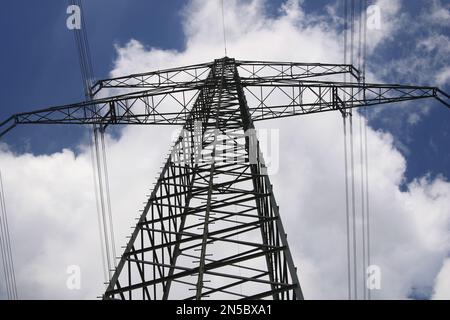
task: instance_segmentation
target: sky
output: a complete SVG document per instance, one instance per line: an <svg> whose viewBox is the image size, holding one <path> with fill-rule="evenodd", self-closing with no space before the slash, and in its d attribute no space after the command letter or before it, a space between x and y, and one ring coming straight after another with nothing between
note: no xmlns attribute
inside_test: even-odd
<svg viewBox="0 0 450 320"><path fill-rule="evenodd" d="M450 246L450 154L448 148L450 110L432 100L377 107L369 110L367 119L369 127L370 180L373 248L373 260L383 271L382 289L374 293L374 298L450 298L450 263L448 258ZM61 126L24 126L15 128L1 141L0 164L4 179L16 267L19 297L44 299L58 297L92 299L102 293L101 260L89 258L100 254L86 129L77 127ZM346 298L343 182L342 127L338 113L272 121L260 125L280 130L279 171L271 177L287 230L306 298ZM118 1L94 0L84 5L95 76L102 78L208 61L224 56L219 1ZM20 0L6 3L0 13L0 33L5 44L0 52L2 104L0 118L5 119L14 113L83 100L83 93L73 34L66 27L66 3L47 0L36 2ZM343 54L339 1L263 1L225 0L225 9L228 55L241 59L343 63ZM372 82L415 84L437 86L450 93L450 1L421 1L368 1L381 7L381 29L368 32L367 81ZM123 245L130 226L153 182L167 150L172 129L155 127L135 128L123 127L108 137L108 155L113 206L118 248ZM68 291L65 285L67 265L81 265L83 290Z"/></svg>

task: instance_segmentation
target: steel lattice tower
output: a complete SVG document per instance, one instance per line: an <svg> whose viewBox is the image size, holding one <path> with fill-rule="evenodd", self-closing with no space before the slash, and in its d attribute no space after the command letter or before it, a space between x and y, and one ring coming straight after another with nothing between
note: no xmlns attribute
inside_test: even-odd
<svg viewBox="0 0 450 320"><path fill-rule="evenodd" d="M105 295L109 299L116 294L122 298L169 299L172 291L177 290L177 297L200 299L213 296L263 298L271 295L274 299L300 299L302 295L297 276L268 176L263 174L264 166L259 156L253 162L248 151L256 150L255 135L249 136L253 125L235 64L227 58L214 63L189 115L181 135L176 143L123 255ZM246 295L241 295L235 288L246 284ZM239 252L231 250L240 245ZM252 156L259 155L255 151Z"/></svg>
<svg viewBox="0 0 450 320"><path fill-rule="evenodd" d="M94 124L104 131L108 125L124 124L147 125L182 125L183 129L175 143L115 270L104 295L104 299L201 299L205 298L286 299L303 299L295 265L290 251L278 208L252 122L264 120L337 110L345 114L347 109L386 103L434 97L450 108L450 96L435 87L412 86L392 84L370 84L361 82L359 71L351 65L335 64L249 61L239 61L226 57L213 62L101 80L92 87L92 94L105 90L120 90L119 94L84 102L17 114L0 124L1 136L18 124ZM343 74L350 74L355 82L333 81Z"/></svg>

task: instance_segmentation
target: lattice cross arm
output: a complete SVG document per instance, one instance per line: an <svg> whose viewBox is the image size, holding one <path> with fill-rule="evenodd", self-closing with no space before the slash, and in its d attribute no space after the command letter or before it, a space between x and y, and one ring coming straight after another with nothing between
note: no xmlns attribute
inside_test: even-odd
<svg viewBox="0 0 450 320"><path fill-rule="evenodd" d="M283 81L244 85L244 89L252 117L254 121L324 112L328 111L349 109L359 107L428 98L434 98L450 108L450 96L436 87L413 86L390 84L372 84L352 83L309 81L305 82L301 81L281 80Z"/></svg>
<svg viewBox="0 0 450 320"><path fill-rule="evenodd" d="M176 124L183 125L188 116L190 108L197 97L200 87L196 85L183 88L175 85L161 88L137 92L72 104L41 109L29 112L19 113L12 116L0 124L0 137L19 124L94 124L105 126L112 124L150 124L171 125Z"/></svg>

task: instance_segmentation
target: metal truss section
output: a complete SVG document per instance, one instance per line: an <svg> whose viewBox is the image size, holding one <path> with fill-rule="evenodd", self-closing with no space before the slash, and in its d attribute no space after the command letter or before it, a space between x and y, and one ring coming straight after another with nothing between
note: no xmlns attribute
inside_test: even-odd
<svg viewBox="0 0 450 320"><path fill-rule="evenodd" d="M255 137L249 137L244 128L252 126L247 115L240 112L246 109L241 96L242 89L238 88L235 81L237 70L234 64L228 64L223 60L217 60L207 80L208 84L199 94L189 118L172 150L154 190L139 220L113 277L104 295L105 299L297 299L303 298L270 183L266 175L261 174L262 165L257 148L254 155L250 156L252 141Z"/></svg>
<svg viewBox="0 0 450 320"><path fill-rule="evenodd" d="M339 64L307 63L289 62L248 61L238 61L236 63L242 84L245 85L276 81L289 79L290 80L299 80L308 78L330 76L338 75L347 73L354 77L358 81L360 77L360 73L353 65Z"/></svg>
<svg viewBox="0 0 450 320"><path fill-rule="evenodd" d="M200 64L182 67L136 74L108 79L98 80L91 89L93 94L97 94L100 90L107 88L107 89L130 88L160 88L168 86L183 86L187 84L192 85L196 85L203 84L206 77L211 69L212 63L206 63Z"/></svg>
<svg viewBox="0 0 450 320"><path fill-rule="evenodd" d="M228 85L237 85L242 86L247 97L250 113L254 121L329 111L343 108L349 108L428 98L435 98L450 108L450 96L435 87L414 86L391 84L376 84L341 82L334 82L329 80L315 80L315 78L331 77L345 73L352 75L354 79L359 80L359 71L350 65L306 63L249 61L238 61L228 58L222 59L236 68L240 78L228 81ZM90 101L42 109L34 111L15 114L0 124L0 137L19 124L96 124L105 127L112 124L183 125L186 121L199 90L211 84L206 79L215 64L207 63L184 67L164 70L99 81L92 89L95 93L104 88L124 90L128 89L133 91Z"/></svg>
<svg viewBox="0 0 450 320"><path fill-rule="evenodd" d="M201 86L194 85L190 87L181 88L176 85L160 88L120 95L57 107L42 109L32 112L21 113L14 115L2 123L0 123L0 127L5 128L5 131L0 132L0 136L13 128L16 124L95 124L105 126L113 124L150 124L173 125L181 125L185 123L190 111L188 108L192 105Z"/></svg>
<svg viewBox="0 0 450 320"><path fill-rule="evenodd" d="M326 76L348 73L355 77L355 79L359 79L359 71L351 65L335 64L307 63L281 62L247 61L235 61L242 83L257 83L263 80L298 79ZM203 84L207 74L209 73L212 63L201 64L130 75L97 81L91 89L94 95L103 89L120 89L159 88L167 86L179 85L179 86Z"/></svg>
<svg viewBox="0 0 450 320"><path fill-rule="evenodd" d="M277 118L301 115L366 106L429 98L435 98L448 107L450 107L450 96L435 87L426 87L383 84L359 84L335 82L322 82L318 81L296 82L289 80L282 80L275 84L243 85L253 121L258 121Z"/></svg>

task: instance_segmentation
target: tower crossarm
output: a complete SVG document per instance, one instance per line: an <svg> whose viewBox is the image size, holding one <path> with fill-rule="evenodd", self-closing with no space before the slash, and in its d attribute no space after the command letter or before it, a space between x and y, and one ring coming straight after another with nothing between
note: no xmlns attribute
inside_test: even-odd
<svg viewBox="0 0 450 320"><path fill-rule="evenodd" d="M99 80L92 86L91 90L93 94L97 94L101 89L116 89L163 88L169 86L179 85L182 86L197 84L203 84L210 70L213 63L205 63L201 64L191 65L188 66L161 70L143 73L138 73L125 76Z"/></svg>
<svg viewBox="0 0 450 320"><path fill-rule="evenodd" d="M380 84L337 82L311 79L322 76L330 76L347 73L359 81L359 72L352 65L338 64L245 61L223 58L233 62L248 103L251 119L255 121L337 110L427 98L434 98L450 108L450 96L436 87L415 86L392 84ZM0 137L19 124L97 124L104 128L111 124L122 124L183 125L200 90L208 85L207 77L214 63L205 63L186 67L169 69L98 81L91 90L95 93L104 88L132 89L133 91L99 99L15 114L0 124Z"/></svg>
<svg viewBox="0 0 450 320"><path fill-rule="evenodd" d="M397 102L429 98L435 98L450 109L450 96L436 87L415 86L391 84L375 84L311 81L297 81L284 79L276 81L263 81L259 84L250 84L244 85L244 89L250 109L251 116L254 121L316 113L328 111L339 110Z"/></svg>
<svg viewBox="0 0 450 320"><path fill-rule="evenodd" d="M261 81L289 79L302 79L316 77L330 76L347 73L358 80L360 75L359 71L352 65L342 64L309 63L287 62L249 61L236 61L235 63L241 76L241 82L245 84L258 83ZM91 89L94 95L103 89L128 89L151 88L158 88L175 85L200 84L204 83L206 77L213 63L204 63L177 68L167 69L143 73L133 74L125 76L99 80L94 85Z"/></svg>
<svg viewBox="0 0 450 320"><path fill-rule="evenodd" d="M189 110L196 98L201 85L193 84L194 85L182 87L174 85L110 97L60 106L53 107L27 112L15 114L0 124L0 137L10 130L15 126L19 124L96 124L104 126L111 124L159 124L163 125L172 124L184 124L189 113Z"/></svg>
<svg viewBox="0 0 450 320"><path fill-rule="evenodd" d="M241 61L237 60L236 64L242 84L247 85L258 83L262 81L293 80L297 80L318 77L331 76L343 74L348 74L358 81L360 78L360 72L353 65L347 64L306 63L290 62L251 61Z"/></svg>

